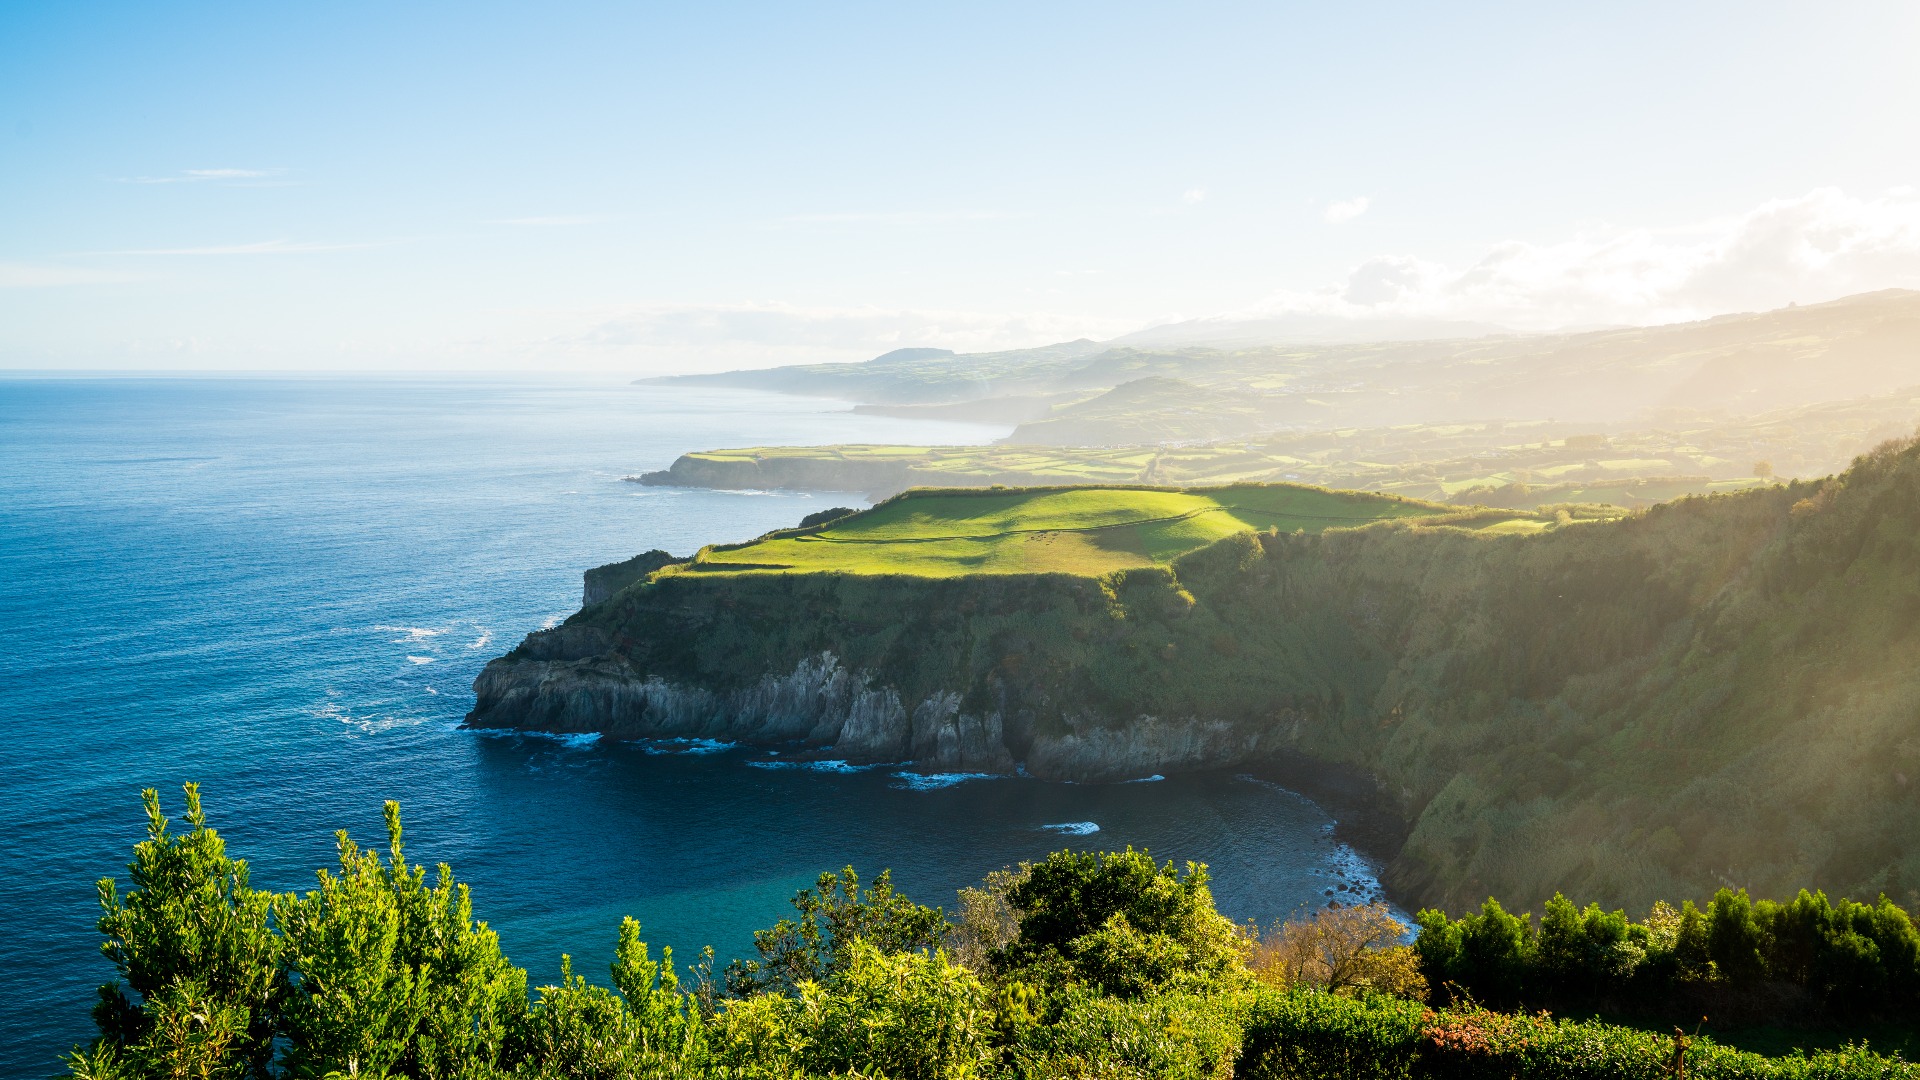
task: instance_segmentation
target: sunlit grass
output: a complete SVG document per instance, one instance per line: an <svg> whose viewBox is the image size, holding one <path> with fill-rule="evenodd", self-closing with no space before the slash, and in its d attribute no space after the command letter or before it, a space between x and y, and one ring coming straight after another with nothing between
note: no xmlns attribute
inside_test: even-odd
<svg viewBox="0 0 1920 1080"><path fill-rule="evenodd" d="M1260 484L1184 490L1114 487L986 491L916 491L814 530L781 532L751 543L706 549L691 569L704 572L822 572L948 576L977 573L1062 573L1096 576L1131 567L1161 565L1234 534L1267 529L1314 532L1387 520L1458 514L1457 508L1389 496L1288 485ZM1502 518L1521 532L1546 527L1529 514Z"/></svg>

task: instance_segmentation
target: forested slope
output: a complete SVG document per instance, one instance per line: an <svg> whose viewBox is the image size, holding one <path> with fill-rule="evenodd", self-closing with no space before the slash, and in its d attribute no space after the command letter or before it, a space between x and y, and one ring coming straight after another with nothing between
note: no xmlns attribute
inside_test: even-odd
<svg viewBox="0 0 1920 1080"><path fill-rule="evenodd" d="M722 731L731 694L761 693L752 723L723 733L750 739L798 738L887 761L961 744L950 763L1080 779L1120 778L1141 767L1243 766L1291 754L1363 768L1413 826L1388 875L1406 897L1459 909L1491 894L1532 905L1560 890L1633 906L1732 883L1783 896L1803 886L1913 903L1920 857L1920 449L1905 443L1876 450L1838 478L1660 505L1634 517L1508 537L1400 522L1318 534L1241 533L1162 566L1091 578L1063 574L935 579L825 572L709 576L669 567L491 664L479 681L475 723L606 730L620 736ZM854 680L827 711L779 694L825 692L826 682L776 682L827 652ZM660 686L710 695L662 699Z"/></svg>

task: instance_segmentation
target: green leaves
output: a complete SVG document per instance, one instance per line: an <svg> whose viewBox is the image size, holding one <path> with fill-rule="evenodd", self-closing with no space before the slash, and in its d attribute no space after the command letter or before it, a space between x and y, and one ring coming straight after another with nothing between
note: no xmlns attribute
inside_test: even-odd
<svg viewBox="0 0 1920 1080"><path fill-rule="evenodd" d="M1147 852L1130 849L1122 853L1057 853L1032 866L1026 878L1008 889L1008 901L1020 913L1017 939L994 954L992 962L1000 973L1024 973L1040 982L1080 981L1121 996L1136 996L1184 980L1203 984L1241 969L1245 945L1233 924L1215 911L1205 866L1191 863L1181 872L1172 863L1157 865Z"/></svg>
<svg viewBox="0 0 1920 1080"><path fill-rule="evenodd" d="M822 982L845 967L850 959L849 947L856 940L865 941L886 953L933 949L941 946L949 926L941 910L916 904L893 890L889 871L883 871L863 893L857 874L851 866L838 873L822 873L813 889L803 890L791 901L801 918L783 919L772 928L755 932L755 945L761 959L730 963L725 975L728 992L741 998L769 992L792 993L805 981Z"/></svg>
<svg viewBox="0 0 1920 1080"><path fill-rule="evenodd" d="M453 1076L473 1067L497 1065L510 1023L525 1007L525 974L507 963L491 930L472 921L469 893L443 864L430 888L423 868L405 862L399 806L385 803L390 855L385 863L375 851L359 849L343 830L338 834L339 872L319 871L319 887L300 898L290 894L275 899L274 910L287 942L287 989L281 1009L289 1070L296 1075L397 1073L425 1077Z"/></svg>
<svg viewBox="0 0 1920 1080"><path fill-rule="evenodd" d="M843 963L822 981L802 980L791 995L771 994L730 1002L718 1019L714 1034L717 1065L736 1076L870 1075L899 1080L959 1080L984 1075L996 1056L991 1044L995 1017L988 990L975 975L951 963L944 953L884 952L866 941L854 940L844 950Z"/></svg>
<svg viewBox="0 0 1920 1080"><path fill-rule="evenodd" d="M122 1051L134 1062L204 1063L206 1075L265 1075L269 1066L273 1000L278 990L281 943L269 927L271 896L249 888L246 863L228 858L220 835L206 826L197 784L185 784L187 832L172 835L155 790L143 791L149 838L136 845L129 869L135 889L122 899L112 878L99 881L101 948L124 982L104 986L94 1014L106 1046Z"/></svg>

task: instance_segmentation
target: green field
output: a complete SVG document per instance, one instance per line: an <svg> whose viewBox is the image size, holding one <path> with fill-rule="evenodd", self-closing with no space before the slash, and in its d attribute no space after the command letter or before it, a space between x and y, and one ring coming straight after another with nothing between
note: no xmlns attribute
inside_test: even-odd
<svg viewBox="0 0 1920 1080"><path fill-rule="evenodd" d="M1459 508L1382 495L1281 484L1262 484L1179 490L1129 487L1049 488L973 491L919 490L903 494L868 511L811 529L781 531L747 544L709 547L686 568L695 572L828 572L949 577L971 574L1063 573L1096 576L1127 568L1160 565L1236 533L1270 529L1313 532L1389 520L1428 517L1478 528L1526 532L1548 527L1549 522L1518 511L1463 516Z"/></svg>

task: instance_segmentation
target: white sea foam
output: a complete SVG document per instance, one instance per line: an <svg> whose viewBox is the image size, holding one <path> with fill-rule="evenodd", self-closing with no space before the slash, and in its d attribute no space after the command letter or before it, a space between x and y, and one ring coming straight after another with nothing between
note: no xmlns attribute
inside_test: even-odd
<svg viewBox="0 0 1920 1080"><path fill-rule="evenodd" d="M866 771L883 766L877 764L865 765L853 765L844 760L830 759L807 761L790 760L774 761L751 761L746 763L753 767L768 769L803 769L811 771L848 774Z"/></svg>
<svg viewBox="0 0 1920 1080"><path fill-rule="evenodd" d="M446 628L429 628L392 625L378 625L371 628L377 632L403 634L393 643L419 643L446 632Z"/></svg>
<svg viewBox="0 0 1920 1080"><path fill-rule="evenodd" d="M657 755L673 754L690 755L700 755L716 753L735 748L737 743L705 738L671 738L648 741L643 747L645 753Z"/></svg>
<svg viewBox="0 0 1920 1080"><path fill-rule="evenodd" d="M1146 783L1163 781L1166 778L1160 774L1154 774L1150 776L1124 781L1124 783Z"/></svg>
<svg viewBox="0 0 1920 1080"><path fill-rule="evenodd" d="M1100 827L1097 823L1089 821L1041 825L1039 828L1044 831L1048 831L1066 835L1081 836L1090 835L1100 831Z"/></svg>
<svg viewBox="0 0 1920 1080"><path fill-rule="evenodd" d="M410 655L406 655L406 659L410 662L417 665L424 665L436 662L436 658L426 656Z"/></svg>
<svg viewBox="0 0 1920 1080"><path fill-rule="evenodd" d="M921 791L942 789L975 780L993 779L996 774L980 773L918 773L903 771L892 774L901 782L888 785L896 789Z"/></svg>
<svg viewBox="0 0 1920 1080"><path fill-rule="evenodd" d="M470 649L477 649L482 648L489 644L494 638L491 630L484 628L480 628L480 635L476 640L467 646Z"/></svg>

